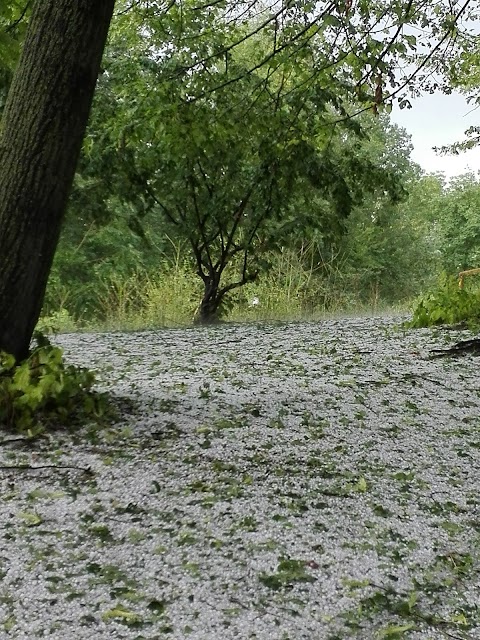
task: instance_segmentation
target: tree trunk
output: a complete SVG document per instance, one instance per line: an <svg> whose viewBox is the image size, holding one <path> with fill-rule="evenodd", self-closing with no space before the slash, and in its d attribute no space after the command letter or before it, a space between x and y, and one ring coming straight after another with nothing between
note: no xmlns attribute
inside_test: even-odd
<svg viewBox="0 0 480 640"><path fill-rule="evenodd" d="M0 152L0 351L7 351L20 360L28 355L30 340L41 310L47 282L87 122L115 0L37 0L28 29L22 55L11 86L1 123Z"/></svg>
<svg viewBox="0 0 480 640"><path fill-rule="evenodd" d="M219 294L220 275L215 274L205 282L205 288L203 297L194 317L194 324L199 325L208 325L215 324L220 322L219 312L222 298Z"/></svg>

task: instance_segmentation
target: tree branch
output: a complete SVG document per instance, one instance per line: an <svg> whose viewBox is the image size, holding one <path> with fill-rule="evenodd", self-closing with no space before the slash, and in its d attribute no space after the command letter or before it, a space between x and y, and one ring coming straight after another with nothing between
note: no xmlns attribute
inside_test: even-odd
<svg viewBox="0 0 480 640"><path fill-rule="evenodd" d="M18 26L20 23L24 18L28 10L32 4L33 0L28 0L18 19L16 20L12 23L5 29L5 33L8 33L14 30L16 26Z"/></svg>

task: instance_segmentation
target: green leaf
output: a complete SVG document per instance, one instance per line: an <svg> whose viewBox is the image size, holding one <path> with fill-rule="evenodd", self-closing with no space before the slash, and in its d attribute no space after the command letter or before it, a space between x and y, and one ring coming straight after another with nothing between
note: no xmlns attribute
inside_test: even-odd
<svg viewBox="0 0 480 640"><path fill-rule="evenodd" d="M15 515L24 522L27 527L34 527L40 525L43 521L41 517L35 512L19 512Z"/></svg>
<svg viewBox="0 0 480 640"><path fill-rule="evenodd" d="M119 604L113 608L106 611L101 616L103 621L107 622L110 620L118 619L123 621L127 624L133 624L143 621L140 615L130 610Z"/></svg>
<svg viewBox="0 0 480 640"><path fill-rule="evenodd" d="M31 372L27 362L21 365L22 366L17 367L15 373L13 377L13 383L15 388L20 391L24 391L28 388L31 378Z"/></svg>
<svg viewBox="0 0 480 640"><path fill-rule="evenodd" d="M378 640L385 638L390 638L394 639L402 637L407 631L410 631L416 628L416 625L413 623L402 625L390 625L383 629L378 632L377 635Z"/></svg>
<svg viewBox="0 0 480 640"><path fill-rule="evenodd" d="M368 487L366 479L362 476L358 481L354 487L354 488L357 492L364 493L367 491Z"/></svg>
<svg viewBox="0 0 480 640"><path fill-rule="evenodd" d="M14 356L3 352L0 352L0 373L11 370L15 365L15 360Z"/></svg>

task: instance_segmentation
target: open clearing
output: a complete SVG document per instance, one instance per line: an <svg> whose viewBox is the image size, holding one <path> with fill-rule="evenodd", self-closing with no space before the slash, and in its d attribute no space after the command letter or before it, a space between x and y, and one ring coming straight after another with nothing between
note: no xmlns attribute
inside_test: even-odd
<svg viewBox="0 0 480 640"><path fill-rule="evenodd" d="M4 440L1 447L0 637L19 639L156 640L160 638L203 640L300 640L480 638L480 381L475 357L430 359L429 350L466 336L462 332L428 330L402 331L395 319L378 318L283 324L229 325L212 328L130 333L64 335L54 340L66 349L66 360L96 369L103 386L121 396L133 396L140 405L122 423L100 433L88 428L75 435L58 433L32 447ZM7 469L9 465L27 464L38 469Z"/></svg>

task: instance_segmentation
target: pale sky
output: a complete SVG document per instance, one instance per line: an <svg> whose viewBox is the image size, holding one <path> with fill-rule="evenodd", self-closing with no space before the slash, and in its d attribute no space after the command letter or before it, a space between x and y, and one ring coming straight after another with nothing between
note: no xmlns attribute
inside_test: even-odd
<svg viewBox="0 0 480 640"><path fill-rule="evenodd" d="M395 104L390 118L397 124L405 128L412 137L413 148L412 159L420 165L428 173L440 171L444 172L447 178L470 171L480 171L480 146L458 156L440 156L433 151L432 147L453 143L464 139L464 130L473 125L480 126L480 108L475 108L475 104L468 104L463 96L456 94L449 95L435 94L422 97L411 101L414 108L401 110Z"/></svg>

